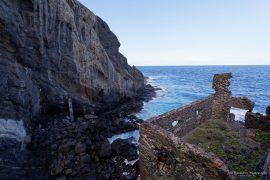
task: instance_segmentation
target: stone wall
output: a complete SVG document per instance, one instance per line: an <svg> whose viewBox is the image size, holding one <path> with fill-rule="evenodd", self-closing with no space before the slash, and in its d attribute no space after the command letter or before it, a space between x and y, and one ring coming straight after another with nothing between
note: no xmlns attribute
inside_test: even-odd
<svg viewBox="0 0 270 180"><path fill-rule="evenodd" d="M264 165L264 174L261 179L264 180L268 180L270 177L270 150L266 159L266 161Z"/></svg>
<svg viewBox="0 0 270 180"><path fill-rule="evenodd" d="M213 86L212 86L215 91L214 98L212 106L212 118L215 119L221 119L225 121L226 121L230 120L229 116L231 107L233 107L252 111L254 107L254 103L246 97L233 97L231 96L230 85L230 79L232 78L232 74L230 73L226 73L222 74L215 74L213 80Z"/></svg>
<svg viewBox="0 0 270 180"><path fill-rule="evenodd" d="M252 128L259 129L263 131L270 132L270 120L269 111L270 107L269 105L266 109L266 115L263 115L259 113L247 112L245 118L245 124L246 128Z"/></svg>
<svg viewBox="0 0 270 180"><path fill-rule="evenodd" d="M218 157L211 153L207 153L202 149L194 146L188 143L184 142L183 137L184 136L203 122L212 119L218 119L228 121L231 107L235 107L253 111L254 103L245 97L232 97L230 89L230 79L233 75L230 73L226 73L222 74L216 74L213 79L213 88L216 92L214 94L204 99L195 102L183 107L150 119L140 126L140 143L139 147L140 155L140 163L141 179L145 180L158 179L203 179L231 179L227 166Z"/></svg>
<svg viewBox="0 0 270 180"><path fill-rule="evenodd" d="M154 118L150 119L149 122L159 126L162 127L168 131L173 133L180 137L184 135L196 127L203 122L211 118L211 114L212 112L211 105L213 100L213 96L210 96L202 100L197 101L181 108L179 109L173 110L169 112Z"/></svg>
<svg viewBox="0 0 270 180"><path fill-rule="evenodd" d="M182 139L176 136L172 133L167 131L161 127L150 123L146 123L140 126L140 143L139 147L140 155L139 153L140 161L140 176L142 180L174 179L188 179L192 180L201 179L230 179L228 168L226 166L223 161L222 161L217 157L214 154L206 153L203 149L195 147L190 144L183 142Z"/></svg>

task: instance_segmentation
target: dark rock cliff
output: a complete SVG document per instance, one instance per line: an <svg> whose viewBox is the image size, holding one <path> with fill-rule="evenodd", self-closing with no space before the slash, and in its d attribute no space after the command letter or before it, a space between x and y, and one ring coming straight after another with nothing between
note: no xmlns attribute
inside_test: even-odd
<svg viewBox="0 0 270 180"><path fill-rule="evenodd" d="M144 85L144 78L141 72L134 67L129 66L125 57L119 51L120 44L116 37L110 30L107 24L76 0L0 0L0 7L0 114L1 118L28 119L32 119L41 114L55 114L63 111L67 111L68 98L71 97L73 101L74 112L79 114L91 112L98 102L112 103L128 97L134 97L138 91L142 89Z"/></svg>

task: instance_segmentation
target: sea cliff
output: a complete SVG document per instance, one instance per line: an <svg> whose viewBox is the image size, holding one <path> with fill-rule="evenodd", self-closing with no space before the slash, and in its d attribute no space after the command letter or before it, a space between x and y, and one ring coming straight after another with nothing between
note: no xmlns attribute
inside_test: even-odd
<svg viewBox="0 0 270 180"><path fill-rule="evenodd" d="M38 117L41 114L57 114L67 110L68 98L72 98L75 114L82 114L92 112L99 102L113 103L118 102L123 98L134 97L139 90L143 89L144 85L144 78L142 74L136 67L132 67L127 64L127 60L119 51L120 44L117 38L110 30L106 23L82 5L76 0L48 0L42 1L36 0L16 1L4 0L0 2L0 30L1 34L0 41L0 69L1 73L0 80L1 84L0 95L0 113L2 118L22 119Z"/></svg>
<svg viewBox="0 0 270 180"><path fill-rule="evenodd" d="M1 163L0 174L0 179L45 179L64 178L119 179L128 165L124 163L126 157L131 160L138 158L136 146L127 141L119 141L112 145L106 140L114 134L136 129L141 121L129 114L141 108L143 99L147 99L154 94L152 86L145 86L145 80L143 75L136 67L128 65L127 60L119 51L120 44L116 36L111 31L107 24L76 0L1 0L0 5L0 139L0 159ZM131 165L128 170L136 178L139 170Z"/></svg>

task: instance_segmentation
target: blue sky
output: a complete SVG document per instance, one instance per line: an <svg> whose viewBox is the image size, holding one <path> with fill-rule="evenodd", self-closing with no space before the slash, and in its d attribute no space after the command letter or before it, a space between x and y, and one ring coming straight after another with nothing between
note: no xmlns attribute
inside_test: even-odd
<svg viewBox="0 0 270 180"><path fill-rule="evenodd" d="M117 36L121 44L120 50L128 59L129 64L134 65L251 65L255 64L260 65L270 65L270 0L170 0L166 1L162 0L79 0L93 12L107 22L112 30Z"/></svg>

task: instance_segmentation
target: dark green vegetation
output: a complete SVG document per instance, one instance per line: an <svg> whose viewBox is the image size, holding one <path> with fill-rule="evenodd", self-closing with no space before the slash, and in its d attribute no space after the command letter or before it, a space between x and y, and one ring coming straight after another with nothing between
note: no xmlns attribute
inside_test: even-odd
<svg viewBox="0 0 270 180"><path fill-rule="evenodd" d="M169 177L167 176L163 176L162 180L169 180Z"/></svg>
<svg viewBox="0 0 270 180"><path fill-rule="evenodd" d="M270 133L266 132L256 129L257 130L253 130L255 131L256 139L258 141L263 145L265 146L269 146L270 140Z"/></svg>
<svg viewBox="0 0 270 180"><path fill-rule="evenodd" d="M185 138L189 143L196 144L203 148L205 151L214 153L222 159L226 163L228 167L231 171L242 172L261 172L266 158L268 153L268 149L270 146L270 133L265 132L258 130L253 129L249 130L244 128L242 124L235 122L228 123L220 120L209 120L198 127Z"/></svg>

